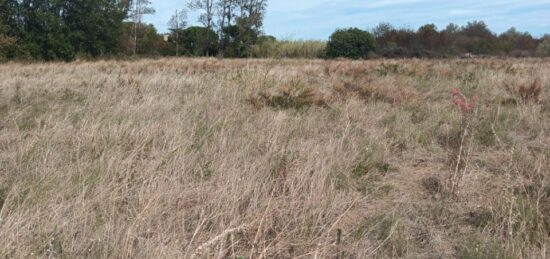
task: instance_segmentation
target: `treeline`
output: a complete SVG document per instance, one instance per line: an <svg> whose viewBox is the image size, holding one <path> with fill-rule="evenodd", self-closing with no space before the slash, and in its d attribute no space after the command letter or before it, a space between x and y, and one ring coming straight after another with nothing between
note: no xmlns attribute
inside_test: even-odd
<svg viewBox="0 0 550 259"><path fill-rule="evenodd" d="M143 17L155 13L149 0L0 0L0 59L63 60L72 60L78 57L86 58L140 56L177 56L181 55L200 56L248 57L252 48L261 39L264 16L268 0L191 0L169 19L170 33L160 35L152 24L143 24ZM187 9L200 13L199 21L202 26L187 27Z"/></svg>
<svg viewBox="0 0 550 259"><path fill-rule="evenodd" d="M0 0L0 39L0 54L7 58L55 60L72 60L77 53L94 56L115 54L119 50L120 36L123 32L124 26L123 22L126 18L129 10L128 2L113 0Z"/></svg>
<svg viewBox="0 0 550 259"><path fill-rule="evenodd" d="M371 30L376 40L376 54L385 57L447 57L452 56L475 55L508 56L520 57L546 55L550 55L550 35L540 38L536 38L527 32L521 32L513 27L505 32L498 35L490 30L486 24L482 21L472 21L463 26L459 26L451 23L445 29L440 30L433 24L429 24L422 26L416 30L401 28L396 28L388 23L382 23Z"/></svg>
<svg viewBox="0 0 550 259"><path fill-rule="evenodd" d="M472 21L463 26L452 24L441 30L431 23L417 29L397 28L388 23L382 23L370 30L363 30L355 28L337 30L327 41L298 41L280 40L262 33L263 22L267 6L267 0L189 0L187 4L175 11L172 17L166 19L169 26L169 33L160 34L153 25L143 23L143 17L155 13L149 0L0 0L0 60L11 59L36 60L72 60L76 58L155 56L195 56L295 58L335 58L416 57L437 58L463 56L550 56L550 35L539 38L512 28L501 34L493 33L483 21ZM187 26L191 23L187 18L187 11L199 12L199 26Z"/></svg>
<svg viewBox="0 0 550 259"><path fill-rule="evenodd" d="M273 57L334 58L343 57L357 59L362 59L382 57L391 58L413 58L481 57L487 56L524 57L539 57L550 56L550 34L539 38L533 37L529 32L521 32L513 27L502 34L493 33L483 21L472 21L463 26L459 26L455 24L450 24L444 29L440 30L433 24L424 25L417 29L403 28L397 28L388 23L382 23L369 30L364 30L356 28L338 29L332 34L326 43L315 41L262 41L254 48L253 57Z"/></svg>

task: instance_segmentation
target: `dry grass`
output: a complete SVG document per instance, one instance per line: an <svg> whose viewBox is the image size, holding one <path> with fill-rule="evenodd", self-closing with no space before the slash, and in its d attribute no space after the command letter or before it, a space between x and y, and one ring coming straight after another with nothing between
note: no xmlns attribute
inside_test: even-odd
<svg viewBox="0 0 550 259"><path fill-rule="evenodd" d="M129 62L104 61L61 64L0 64L0 258L105 258L364 258L368 257L443 258L544 258L550 256L550 100L543 90L550 82L550 60L526 59L367 61L166 59ZM450 89L458 86L467 96L478 95L481 100L470 122L467 170L462 171L458 197L451 197L444 181L451 171L449 158L460 143L463 119L452 103ZM529 97L508 90L507 85L537 85Z"/></svg>

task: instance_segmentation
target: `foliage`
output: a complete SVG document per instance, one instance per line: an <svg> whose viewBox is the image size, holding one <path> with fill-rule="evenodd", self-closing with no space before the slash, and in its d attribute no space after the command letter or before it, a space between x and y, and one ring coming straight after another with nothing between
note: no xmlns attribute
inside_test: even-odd
<svg viewBox="0 0 550 259"><path fill-rule="evenodd" d="M537 54L544 56L549 56L550 54L550 37L545 37L545 39L538 45L537 50Z"/></svg>
<svg viewBox="0 0 550 259"><path fill-rule="evenodd" d="M216 55L217 51L217 40L218 36L216 32L203 27L192 26L182 31L181 36L181 43L186 55L199 56Z"/></svg>
<svg viewBox="0 0 550 259"><path fill-rule="evenodd" d="M151 24L141 25L141 28L138 32L137 36L139 44L136 49L136 55L157 56L164 55L172 53L168 42L165 42L163 36L158 34L155 27ZM120 48L120 52L128 56L133 55L134 47L133 30L134 24L127 22L123 24L124 28L124 32L121 37L122 38L119 46Z"/></svg>
<svg viewBox="0 0 550 259"><path fill-rule="evenodd" d="M7 26L4 25L0 19L0 59L1 61L4 57L4 52L7 48L11 46L15 43L15 39L14 38L7 35Z"/></svg>
<svg viewBox="0 0 550 259"><path fill-rule="evenodd" d="M122 20L126 17L127 3L116 0L61 0L57 1L39 0L18 1L14 0L0 1L0 20L8 26L7 34L16 39L18 44L8 50L7 56L11 58L23 58L47 60L72 60L77 53L92 56L111 54L116 52L122 27Z"/></svg>
<svg viewBox="0 0 550 259"><path fill-rule="evenodd" d="M115 54L118 46L119 37L123 30L122 21L126 15L125 8L115 1L105 0L75 0L67 2L67 9L64 19L70 33L69 39L76 52L86 54L94 57Z"/></svg>
<svg viewBox="0 0 550 259"><path fill-rule="evenodd" d="M339 57L343 57L355 59L368 58L369 53L373 52L376 48L376 44L374 36L370 33L356 28L351 28L349 29L342 29L338 30L331 35L329 40L327 44L327 56L334 58Z"/></svg>
<svg viewBox="0 0 550 259"><path fill-rule="evenodd" d="M465 57L496 55L520 57L550 55L550 41L548 37L536 38L527 32L522 32L513 27L499 35L493 33L483 21L473 21L461 26L452 23L440 30L433 24L426 24L416 29L395 27L389 23L381 23L372 29L371 33L355 28L336 30L326 43L322 41L277 41L274 37L265 35L262 29L268 0L192 0L187 7L200 13L197 21L203 25L186 29L186 10L179 11L172 19L166 18L170 28L168 41L153 26L142 22L144 16L155 12L148 0L0 0L0 58L40 60L72 60L76 57L93 58L99 57L139 55L170 56L182 54L193 56L206 56L219 55L224 57L323 58L344 57L358 59L380 56L389 58L408 57L420 57L437 58L458 56Z"/></svg>
<svg viewBox="0 0 550 259"><path fill-rule="evenodd" d="M440 32L435 25L431 24L423 25L416 31L406 28L396 28L388 23L381 23L371 31L375 34L378 46L377 54L386 57L441 57L456 56L489 55L529 56L534 55L539 41L526 32L519 32L513 27L507 31L498 36L489 30L488 26L483 21L472 21L461 27L452 23Z"/></svg>

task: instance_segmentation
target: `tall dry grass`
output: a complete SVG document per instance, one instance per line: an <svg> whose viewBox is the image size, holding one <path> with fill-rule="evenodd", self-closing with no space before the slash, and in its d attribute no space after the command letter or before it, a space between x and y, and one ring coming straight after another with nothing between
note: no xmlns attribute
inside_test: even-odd
<svg viewBox="0 0 550 259"><path fill-rule="evenodd" d="M273 58L316 59L325 57L326 47L326 41L304 40L299 40L295 41L289 40L283 40L281 41L266 41L252 47L250 51L252 57L259 58Z"/></svg>
<svg viewBox="0 0 550 259"><path fill-rule="evenodd" d="M547 92L541 90L535 102L526 102L518 89L538 78L541 89L549 89L550 62L538 59L478 60L403 60L351 61L164 59L157 60L32 64L7 63L0 66L0 257L11 258L106 258L361 258L374 257L455 258L541 258L548 257L550 204L550 104ZM450 88L458 87L467 95L480 95L479 105L471 122L468 169L461 176L459 197L452 197L443 181L451 171L452 154L460 138L461 118L450 98Z"/></svg>

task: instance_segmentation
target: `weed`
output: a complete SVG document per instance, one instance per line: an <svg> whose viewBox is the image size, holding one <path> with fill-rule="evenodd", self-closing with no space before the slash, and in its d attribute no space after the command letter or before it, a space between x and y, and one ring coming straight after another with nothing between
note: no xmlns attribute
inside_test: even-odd
<svg viewBox="0 0 550 259"><path fill-rule="evenodd" d="M17 105L21 105L23 102L21 91L21 88L19 84L17 84L15 88L14 94L12 98L12 102L16 104Z"/></svg>
<svg viewBox="0 0 550 259"><path fill-rule="evenodd" d="M273 108L282 110L289 109L301 110L313 106L328 107L328 104L322 95L316 91L309 89L305 89L295 93L292 93L288 91L284 91L280 94L273 95L264 93L260 93L258 96L249 98L248 102L258 109L259 109L265 106L268 106Z"/></svg>
<svg viewBox="0 0 550 259"><path fill-rule="evenodd" d="M514 86L509 83L505 84L505 89L511 94L518 97L521 101L525 103L534 102L539 102L544 89L541 79L538 77L531 83L524 83Z"/></svg>
<svg viewBox="0 0 550 259"><path fill-rule="evenodd" d="M0 188L0 211L2 211L4 204L7 198L7 190L3 188Z"/></svg>
<svg viewBox="0 0 550 259"><path fill-rule="evenodd" d="M526 85L520 85L517 90L520 97L524 102L535 101L533 102L538 102L540 99L541 94L543 91L543 86L541 82L541 79L537 77L532 84Z"/></svg>
<svg viewBox="0 0 550 259"><path fill-rule="evenodd" d="M401 69L401 65L396 63L382 63L376 70L379 74L383 76L387 76L391 74L395 74L399 73Z"/></svg>
<svg viewBox="0 0 550 259"><path fill-rule="evenodd" d="M476 124L474 127L474 132L473 132L476 142L482 145L487 146L492 146L496 144L497 140L496 131L495 133L494 128L492 122L488 118L486 119L482 119L476 122Z"/></svg>
<svg viewBox="0 0 550 259"><path fill-rule="evenodd" d="M443 185L441 181L438 177L434 176L429 176L431 177L424 178L422 181L422 185L429 194L434 195L438 194L442 191Z"/></svg>
<svg viewBox="0 0 550 259"><path fill-rule="evenodd" d="M79 103L84 101L85 100L85 96L84 95L77 92L68 88L64 88L59 95L59 100L62 101L71 102L75 102Z"/></svg>
<svg viewBox="0 0 550 259"><path fill-rule="evenodd" d="M458 258L465 259L512 259L517 257L511 255L508 251L502 249L501 244L496 240L485 240L478 236L471 236L462 244L458 248L458 252L457 254Z"/></svg>
<svg viewBox="0 0 550 259"><path fill-rule="evenodd" d="M469 212L467 216L467 222L472 225L479 228L484 228L490 224L493 219L493 214L490 210L486 209L480 209L478 210Z"/></svg>
<svg viewBox="0 0 550 259"><path fill-rule="evenodd" d="M477 96L475 96L469 101L464 94L461 93L457 88L453 88L452 91L453 102L460 114L462 119L460 138L460 145L454 146L450 151L451 163L451 171L447 180L448 190L453 196L457 197L459 193L459 187L463 177L467 169L468 162L470 151L470 146L472 142L470 135L471 135L471 131L472 117L470 116L477 104Z"/></svg>

